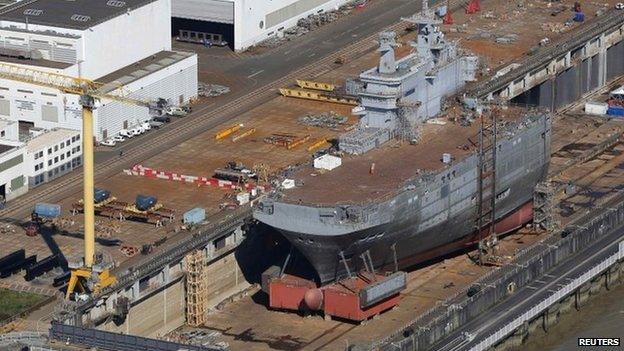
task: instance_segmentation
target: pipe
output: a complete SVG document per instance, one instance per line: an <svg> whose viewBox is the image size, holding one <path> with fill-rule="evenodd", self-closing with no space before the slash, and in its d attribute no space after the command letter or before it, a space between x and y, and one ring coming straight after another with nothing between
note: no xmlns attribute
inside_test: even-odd
<svg viewBox="0 0 624 351"><path fill-rule="evenodd" d="M94 233L94 162L93 139L93 111L91 106L83 106L82 122L83 138L83 185L84 219L84 264L87 269L93 267L95 238Z"/></svg>

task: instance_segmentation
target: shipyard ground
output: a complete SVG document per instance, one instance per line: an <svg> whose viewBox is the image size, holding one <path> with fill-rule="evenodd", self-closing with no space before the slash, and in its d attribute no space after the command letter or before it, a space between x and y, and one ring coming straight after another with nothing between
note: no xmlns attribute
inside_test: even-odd
<svg viewBox="0 0 624 351"><path fill-rule="evenodd" d="M102 148L95 161L106 165L105 175L97 178L96 186L109 190L121 201L132 202L137 194L156 195L164 206L176 210L179 218L183 212L195 207L205 207L210 215L220 212L219 205L233 202L231 195L220 189L124 175L121 171L137 163L147 167L190 175L211 176L214 170L229 161L242 162L250 167L260 164L267 165L271 174L309 160L310 153L307 148L314 140L334 138L356 120L352 116L350 123L337 130L303 126L297 122L297 118L309 112L335 111L349 116L349 106L282 98L273 90L270 98L262 99L252 109L239 111L234 117L219 125L217 118L209 130L167 147L160 141L172 142L175 135L148 135L130 140L112 150ZM258 55L229 53L222 48L209 49L184 44L181 49L195 49L200 55L200 81L228 85L233 89L231 94L199 102L193 115L177 120L163 130L151 133L172 132L182 125L193 124L214 106L224 104L286 73L286 65L300 66L314 61L314 57L322 57L333 49L369 34L370 27L376 28L397 19L398 12L394 10L375 17L377 7L387 4L374 2L361 13L344 18L301 38L301 42L291 42ZM534 6L512 7L485 0L483 12L473 15L465 15L462 10L454 12L455 24L446 28L450 37L460 40L461 45L473 50L491 64L484 67L484 74L508 63L521 53L526 52L547 34L553 41L563 35L535 29L520 20L509 21L521 14L535 25L548 21L562 23L569 19L570 11L563 11L555 17L544 11L547 2L536 2ZM167 237L168 242L178 231L179 224L156 228L148 224L128 221L120 222L97 217L100 234L120 239L127 245L139 248ZM24 240L21 230L1 236L0 241L8 251L23 247L42 258L59 249L69 261L79 258L82 253L80 239L55 235L52 240ZM43 190L54 194L46 194L62 205L65 219L63 229L72 232L81 232L81 217L68 214L72 204L81 198L80 182L71 183L61 188L54 188L79 174L73 174L25 195L31 197ZM358 54L359 58L344 65L331 64L316 80L344 84L344 80L376 64L377 52L362 48L365 53ZM278 132L312 136L309 142L293 150L289 150L264 143L262 138ZM217 131L237 123L244 123L244 129L256 128L257 132L235 144L228 139L215 142L214 137ZM160 150L157 155L147 159L135 160L132 149L151 143L150 138L155 138L152 148ZM511 33L517 33L519 40L511 45L495 43L495 37ZM116 248L99 247L119 263L128 258ZM353 30L355 18L368 24L365 31ZM15 215L24 216L31 210L26 206L15 209ZM404 55L411 49L407 44L397 50L399 56ZM408 2L397 2L397 8L407 12ZM401 41L406 44L415 34L406 32ZM226 58L218 68L212 65L216 57ZM476 34L485 32L492 34L487 40ZM568 1L556 5L568 8L574 2ZM294 78L310 78L306 75L294 77L285 84L294 84ZM587 8L588 20L596 8ZM124 157L117 156L119 149L124 151ZM7 211L11 213L13 205L9 204ZM453 28L463 28L457 33ZM248 69L256 64L258 69ZM263 67L262 74L255 74ZM488 45L491 49L483 50Z"/></svg>
<svg viewBox="0 0 624 351"><path fill-rule="evenodd" d="M291 151L264 143L262 138L276 132L311 134L311 140L336 137L340 131L303 127L295 119L308 112L335 111L347 115L350 107L278 97L272 87L270 98L257 100L250 106L238 106L229 110L226 118L211 118L206 131L198 130L183 141L171 134L182 125L196 123L205 113L259 88L298 67L311 63L349 42L366 36L416 10L415 1L391 1L377 2L353 18L348 17L281 47L259 54L232 54L224 51L186 46L181 47L200 51L200 81L231 86L233 93L215 99L200 101L193 115L176 121L165 128L167 139L161 143L158 136L147 136L132 140L113 150L100 150L96 162L111 165L100 171L97 186L111 190L120 200L131 202L137 193L156 195L165 206L181 213L194 207L206 207L215 218L227 216L227 211L219 211L219 204L233 201L220 189L124 175L121 171L138 162L145 166L192 175L210 175L213 170L232 160L241 161L250 166L264 162L273 172L309 160L309 143ZM399 308L362 327L340 322L326 322L318 317L302 318L298 315L267 311L261 301L244 298L211 315L206 327L223 332L223 339L235 349L244 343L244 348L266 348L289 349L305 346L310 349L344 347L346 342L374 337L373 329L380 333L400 328L415 316L469 284L489 269L473 265L462 255L415 271L411 274L408 294ZM502 17L498 19L485 18L480 14L469 17L458 12L454 14L456 23L467 22L466 31L452 31L448 36L462 40L462 44L487 58L490 71L502 67L547 36L553 41L562 34L541 32L527 23L539 24L546 20L562 22L571 16L569 10L554 16L539 17L540 7L525 11L523 21ZM574 181L581 191L563 199L560 211L562 222L567 223L577 214L603 200L618 190L617 178L622 176L621 144L584 163L576 165L560 176L560 182ZM620 122L581 115L577 110L555 121L553 141L553 174L598 144L609 134L623 132ZM28 253L44 257L58 250L69 259L79 258L82 250L82 240L64 236L26 238L20 228L0 235L2 254L25 247ZM114 228L113 237L121 239L127 245L138 247L167 237L168 244L187 234L175 224L158 229L149 224L126 221L120 223L99 218L99 225ZM71 204L80 198L79 174L72 174L65 179L50 183L28 195L32 203L36 194L45 192L43 200L62 203L68 231L80 232L80 217L71 217L68 213ZM362 57L342 65L328 64L326 73L314 79L339 83L376 64L375 44L371 44L356 55ZM258 128L256 133L235 144L228 139L218 142L213 139L216 132L234 123L243 123L246 128ZM500 249L508 255L542 237L537 235L523 233L508 236ZM116 248L97 246L119 263L131 264L127 257ZM495 36L519 32L518 42L511 45L494 43ZM154 137L153 157L136 159L139 149L150 143ZM489 29L494 23L498 29L494 36L483 38L477 28ZM50 277L31 282L28 286L49 288ZM29 212L25 206L11 214L21 219ZM19 276L2 283L26 284ZM376 6L391 6L381 15L375 11ZM223 66L214 67L216 58L225 58ZM506 4L497 4L498 12L504 13ZM405 44L398 52L404 55L410 48ZM75 180L63 188L58 187L70 178ZM133 260L148 260L149 256L136 256ZM125 157L118 158L119 148L124 149ZM573 1L564 1L562 6L570 7ZM484 8L494 1L483 1ZM401 40L406 41L412 34L408 34Z"/></svg>

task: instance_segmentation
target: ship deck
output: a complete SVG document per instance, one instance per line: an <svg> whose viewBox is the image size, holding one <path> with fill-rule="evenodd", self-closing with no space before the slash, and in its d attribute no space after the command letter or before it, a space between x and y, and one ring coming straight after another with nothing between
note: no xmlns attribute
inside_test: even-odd
<svg viewBox="0 0 624 351"><path fill-rule="evenodd" d="M442 154L447 153L451 154L454 162L460 161L474 152L480 128L480 122L477 120L466 126L462 126L458 121L461 111L457 108L449 111L442 117L432 120L445 124L428 123L422 124L420 141L414 145L396 140L391 140L379 148L357 156L345 155L342 159L342 165L330 171L316 169L310 164L303 166L291 176L300 186L284 191L283 202L333 206L337 203L364 203L382 198L393 193L410 179L425 172L435 172L447 167L442 161ZM506 123L520 120L526 113L526 108L510 107L499 113L499 128Z"/></svg>

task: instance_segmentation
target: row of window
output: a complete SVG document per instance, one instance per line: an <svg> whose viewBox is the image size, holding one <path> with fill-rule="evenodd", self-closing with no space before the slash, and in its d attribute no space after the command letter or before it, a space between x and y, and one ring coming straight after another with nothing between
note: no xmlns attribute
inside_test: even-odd
<svg viewBox="0 0 624 351"><path fill-rule="evenodd" d="M36 153L35 152L34 159L36 160L42 157L43 157L43 151L41 151Z"/></svg>
<svg viewBox="0 0 624 351"><path fill-rule="evenodd" d="M74 142L81 140L80 139L80 135L77 135L73 137L72 138L62 142L58 145L56 145L52 148L53 147L48 148L48 155L51 155L53 151L52 152L53 148L55 152L66 147L66 146L69 147L73 141Z"/></svg>

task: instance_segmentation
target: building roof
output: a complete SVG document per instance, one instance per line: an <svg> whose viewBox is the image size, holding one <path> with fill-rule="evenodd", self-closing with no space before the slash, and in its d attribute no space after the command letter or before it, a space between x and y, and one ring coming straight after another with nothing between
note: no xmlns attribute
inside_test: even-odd
<svg viewBox="0 0 624 351"><path fill-rule="evenodd" d="M14 57L4 56L0 56L0 62L23 65L27 65L39 67L43 67L55 69L65 69L70 67L75 64L69 63L61 62L42 59L22 59Z"/></svg>
<svg viewBox="0 0 624 351"><path fill-rule="evenodd" d="M161 51L142 60L138 61L120 69L100 78L96 79L97 82L105 85L99 90L105 93L112 91L118 88L122 85L126 85L143 77L165 68L194 55L195 53L167 51Z"/></svg>
<svg viewBox="0 0 624 351"><path fill-rule="evenodd" d="M57 128L46 132L29 140L26 142L27 148L29 152L37 151L54 145L70 138L80 133L79 131L61 128Z"/></svg>
<svg viewBox="0 0 624 351"><path fill-rule="evenodd" d="M70 1L64 0L25 0L6 6L0 10L0 20L25 23L27 18L29 24L36 24L62 28L67 28L83 30L126 13L127 11L142 7L157 0L74 0Z"/></svg>

